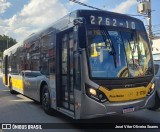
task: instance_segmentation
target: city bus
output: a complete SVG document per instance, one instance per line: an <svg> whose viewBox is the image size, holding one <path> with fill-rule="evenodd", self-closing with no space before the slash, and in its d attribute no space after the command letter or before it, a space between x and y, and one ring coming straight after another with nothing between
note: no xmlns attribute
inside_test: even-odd
<svg viewBox="0 0 160 132"><path fill-rule="evenodd" d="M135 18L122 14L99 10L77 10L70 13L44 29L29 36L24 41L20 42L4 51L3 58L3 83L8 86L11 93L17 92L41 103L44 110L48 115L55 111L58 111L75 119L83 119L101 117L113 114L133 112L142 109L154 107L156 93L155 89L154 76L153 59L151 53L151 48L143 22Z"/></svg>

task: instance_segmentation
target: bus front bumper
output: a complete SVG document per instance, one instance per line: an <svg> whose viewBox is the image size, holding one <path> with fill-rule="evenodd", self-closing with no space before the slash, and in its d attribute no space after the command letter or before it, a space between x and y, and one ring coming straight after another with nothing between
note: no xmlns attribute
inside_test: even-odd
<svg viewBox="0 0 160 132"><path fill-rule="evenodd" d="M150 96L146 96L145 98L137 100L124 102L110 102L100 103L90 98L85 94L82 95L82 99L81 110L80 118L84 119L87 118L91 118L102 117L107 115L118 114L123 114L125 109L127 110L124 112L130 112L130 111L126 109L128 109L132 108L133 111L136 111L141 109L150 108L155 104L155 90Z"/></svg>

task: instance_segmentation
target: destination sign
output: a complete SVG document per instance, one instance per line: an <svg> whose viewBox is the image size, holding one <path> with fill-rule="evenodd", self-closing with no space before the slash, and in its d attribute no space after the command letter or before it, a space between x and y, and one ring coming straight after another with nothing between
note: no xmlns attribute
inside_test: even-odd
<svg viewBox="0 0 160 132"><path fill-rule="evenodd" d="M123 27L127 28L136 29L136 22L128 20L122 20L118 18L119 19L115 18L104 17L91 15L90 18L90 22L91 24L102 25L110 26L114 26L117 27L115 26Z"/></svg>
<svg viewBox="0 0 160 132"><path fill-rule="evenodd" d="M123 14L113 13L114 12L100 11L83 11L83 10L78 13L78 17L83 17L85 19L86 23L86 24L97 25L104 25L108 26L121 27L131 29L135 29L143 32L144 30L145 32L145 28L143 22L133 17L128 16Z"/></svg>

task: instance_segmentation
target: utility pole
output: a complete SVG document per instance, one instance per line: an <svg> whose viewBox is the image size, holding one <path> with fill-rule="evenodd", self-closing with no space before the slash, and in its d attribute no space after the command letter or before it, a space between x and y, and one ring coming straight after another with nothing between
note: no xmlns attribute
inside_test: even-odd
<svg viewBox="0 0 160 132"><path fill-rule="evenodd" d="M153 39L152 28L152 24L151 11L151 0L149 0L150 8L149 10L148 8L148 21L149 25L148 30L149 28L149 35L151 41Z"/></svg>
<svg viewBox="0 0 160 132"><path fill-rule="evenodd" d="M151 0L138 0L136 1L141 3L138 4L138 9L137 7L138 13L142 14L146 17L147 15L148 21L148 32L150 40L154 39L153 38L152 29L152 22L151 11L152 13L151 8Z"/></svg>

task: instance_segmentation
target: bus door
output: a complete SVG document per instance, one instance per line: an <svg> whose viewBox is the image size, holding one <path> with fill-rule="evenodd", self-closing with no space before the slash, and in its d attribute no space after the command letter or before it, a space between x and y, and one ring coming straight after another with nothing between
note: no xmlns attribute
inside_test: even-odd
<svg viewBox="0 0 160 132"><path fill-rule="evenodd" d="M8 55L6 55L4 59L4 71L5 77L4 75L5 79L5 85L8 85Z"/></svg>
<svg viewBox="0 0 160 132"><path fill-rule="evenodd" d="M73 85L74 87L73 73L73 51L74 47L73 40L73 32L65 32L64 34L60 34L58 37L59 44L57 46L57 52L60 59L58 60L58 64L57 66L59 70L57 78L57 101L57 106L58 106L65 109L72 111L74 111L74 92Z"/></svg>

